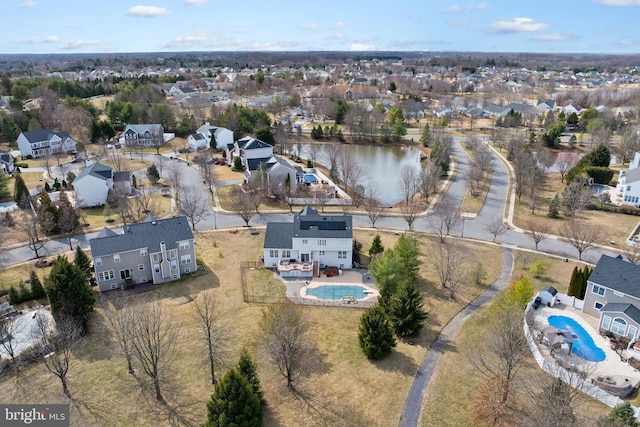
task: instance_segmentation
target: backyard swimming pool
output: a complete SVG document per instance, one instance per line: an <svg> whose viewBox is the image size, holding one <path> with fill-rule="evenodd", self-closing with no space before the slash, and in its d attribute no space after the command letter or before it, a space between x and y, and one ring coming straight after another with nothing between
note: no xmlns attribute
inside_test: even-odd
<svg viewBox="0 0 640 427"><path fill-rule="evenodd" d="M323 285L315 287L306 287L306 295L314 296L320 299L338 300L344 297L350 296L358 299L362 299L374 293L373 291L362 286L356 285Z"/></svg>
<svg viewBox="0 0 640 427"><path fill-rule="evenodd" d="M550 316L547 318L549 325L570 332L574 341L573 343L572 352L583 359L594 362L599 362L605 360L605 354L603 350L597 346L591 336L578 322L571 318L564 316Z"/></svg>

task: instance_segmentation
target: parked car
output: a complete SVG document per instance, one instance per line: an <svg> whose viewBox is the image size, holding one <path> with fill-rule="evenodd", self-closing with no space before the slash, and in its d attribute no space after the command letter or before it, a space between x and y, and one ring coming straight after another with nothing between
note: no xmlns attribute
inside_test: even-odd
<svg viewBox="0 0 640 427"><path fill-rule="evenodd" d="M121 144L117 143L115 145L114 143L114 148L119 149L121 148Z"/></svg>
<svg viewBox="0 0 640 427"><path fill-rule="evenodd" d="M220 158L215 157L210 159L207 162L207 164L212 164L217 165L221 164L221 162Z"/></svg>

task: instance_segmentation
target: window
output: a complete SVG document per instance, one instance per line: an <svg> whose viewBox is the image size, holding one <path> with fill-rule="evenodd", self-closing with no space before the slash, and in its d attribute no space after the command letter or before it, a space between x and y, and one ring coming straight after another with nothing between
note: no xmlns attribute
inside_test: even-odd
<svg viewBox="0 0 640 427"><path fill-rule="evenodd" d="M593 285L592 292L592 293L602 296L606 295L605 294L605 288L597 285Z"/></svg>
<svg viewBox="0 0 640 427"><path fill-rule="evenodd" d="M630 191L631 190L631 186L627 186L627 187L626 191Z"/></svg>
<svg viewBox="0 0 640 427"><path fill-rule="evenodd" d="M98 274L99 281L103 281L101 282L112 280L114 279L115 275L113 270L108 270L106 271L102 271L98 273Z"/></svg>
<svg viewBox="0 0 640 427"><path fill-rule="evenodd" d="M177 251L175 250L171 250L167 252L168 256L168 259L172 260L177 258Z"/></svg>
<svg viewBox="0 0 640 427"><path fill-rule="evenodd" d="M623 336L625 335L627 325L624 319L620 318L616 317L618 318L614 318L610 328L610 331L618 335Z"/></svg>
<svg viewBox="0 0 640 427"><path fill-rule="evenodd" d="M626 336L627 337L634 340L637 334L637 327L633 325L629 325L629 327Z"/></svg>
<svg viewBox="0 0 640 427"><path fill-rule="evenodd" d="M181 256L181 264L186 265L191 263L191 255L185 255Z"/></svg>
<svg viewBox="0 0 640 427"><path fill-rule="evenodd" d="M118 287L117 283L114 283L110 285L110 287L113 291L113 289L117 289L117 285Z"/></svg>
<svg viewBox="0 0 640 427"><path fill-rule="evenodd" d="M323 256L325 255L325 251L323 250L322 250L318 252L319 254L319 256Z"/></svg>
<svg viewBox="0 0 640 427"><path fill-rule="evenodd" d="M159 260L159 254L155 253L152 256L153 263L154 262L158 262Z"/></svg>
<svg viewBox="0 0 640 427"><path fill-rule="evenodd" d="M172 277L177 280L179 277L179 275L178 274L174 274Z"/></svg>
<svg viewBox="0 0 640 427"><path fill-rule="evenodd" d="M95 258L94 261L94 265L98 267L101 266L102 266L102 259L100 258Z"/></svg>
<svg viewBox="0 0 640 427"><path fill-rule="evenodd" d="M291 257L291 251L289 250L282 250L282 258L286 259L290 259Z"/></svg>
<svg viewBox="0 0 640 427"><path fill-rule="evenodd" d="M604 315L602 319L602 328L606 330L609 330L611 319L609 316Z"/></svg>
<svg viewBox="0 0 640 427"><path fill-rule="evenodd" d="M147 256L148 254L148 252L146 248L145 249L141 249L140 252L140 256Z"/></svg>
<svg viewBox="0 0 640 427"><path fill-rule="evenodd" d="M144 264L139 264L138 267L139 270L142 271L144 270Z"/></svg>
<svg viewBox="0 0 640 427"><path fill-rule="evenodd" d="M338 259L346 259L347 253L346 251L338 251Z"/></svg>
<svg viewBox="0 0 640 427"><path fill-rule="evenodd" d="M318 240L318 246L326 246L326 244L327 244L325 239L320 239L322 240Z"/></svg>
<svg viewBox="0 0 640 427"><path fill-rule="evenodd" d="M306 239L302 239L302 244L304 245L308 244L308 240Z"/></svg>
<svg viewBox="0 0 640 427"><path fill-rule="evenodd" d="M187 242L180 242L179 245L179 249L181 250L185 250L190 248L190 244L189 241L185 241Z"/></svg>
<svg viewBox="0 0 640 427"><path fill-rule="evenodd" d="M115 263L119 263L120 261L120 256L121 255L117 254L113 256L113 262Z"/></svg>
<svg viewBox="0 0 640 427"><path fill-rule="evenodd" d="M177 264L176 262L172 262L171 265L171 269L173 270L177 270Z"/></svg>
<svg viewBox="0 0 640 427"><path fill-rule="evenodd" d="M159 265L155 264L157 265L154 265L154 272L156 273L160 273L160 269Z"/></svg>
<svg viewBox="0 0 640 427"><path fill-rule="evenodd" d="M184 271L186 273L190 273L190 269L189 268L185 268Z"/></svg>
<svg viewBox="0 0 640 427"><path fill-rule="evenodd" d="M146 283L148 281L147 277L141 277L140 281L142 282L140 283Z"/></svg>
<svg viewBox="0 0 640 427"><path fill-rule="evenodd" d="M269 252L269 256L272 258L277 258L278 256L278 250L270 250Z"/></svg>
<svg viewBox="0 0 640 427"><path fill-rule="evenodd" d="M603 304L599 302L595 302L594 307L596 310L600 310L604 305Z"/></svg>

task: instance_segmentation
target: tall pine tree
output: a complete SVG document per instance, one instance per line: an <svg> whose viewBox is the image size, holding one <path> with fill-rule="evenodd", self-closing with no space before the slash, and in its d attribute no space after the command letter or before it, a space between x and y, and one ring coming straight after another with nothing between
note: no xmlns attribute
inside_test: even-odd
<svg viewBox="0 0 640 427"><path fill-rule="evenodd" d="M74 263L85 273L87 277L90 277L92 272L91 260L89 258L79 245L76 248L74 256Z"/></svg>
<svg viewBox="0 0 640 427"><path fill-rule="evenodd" d="M384 252L384 248L382 244L381 238L379 234L377 234L374 238L368 252L369 256L371 256Z"/></svg>
<svg viewBox="0 0 640 427"><path fill-rule="evenodd" d="M34 270L31 270L30 275L30 279L31 295L33 299L37 299L46 296L44 288L39 278Z"/></svg>
<svg viewBox="0 0 640 427"><path fill-rule="evenodd" d="M391 352L392 348L396 346L396 342L393 331L393 328L383 307L377 303L366 310L362 315L359 328L359 344L364 353L369 359L376 360L383 358Z"/></svg>
<svg viewBox="0 0 640 427"><path fill-rule="evenodd" d="M568 288L567 296L574 296L580 299L581 289L581 281L579 278L579 270L577 266L573 269Z"/></svg>
<svg viewBox="0 0 640 427"><path fill-rule="evenodd" d="M15 175L14 187L13 200L17 203L20 208L25 209L29 206L30 198L29 191L24 180L19 173Z"/></svg>
<svg viewBox="0 0 640 427"><path fill-rule="evenodd" d="M210 400L207 404L208 414L208 420L204 427L240 426L247 427L258 427L263 425L262 412L262 406L258 397L245 377L240 374L236 369L232 369L215 385L215 390Z"/></svg>
<svg viewBox="0 0 640 427"><path fill-rule="evenodd" d="M396 334L402 337L417 335L423 327L424 321L429 315L423 308L424 304L423 295L412 282L404 282L398 289L391 302L389 312L389 316L394 327Z"/></svg>
<svg viewBox="0 0 640 427"><path fill-rule="evenodd" d="M243 348L238 363L238 372L246 379L256 395L259 399L263 409L266 403L261 387L260 381L257 370L257 366L251 357L246 348Z"/></svg>

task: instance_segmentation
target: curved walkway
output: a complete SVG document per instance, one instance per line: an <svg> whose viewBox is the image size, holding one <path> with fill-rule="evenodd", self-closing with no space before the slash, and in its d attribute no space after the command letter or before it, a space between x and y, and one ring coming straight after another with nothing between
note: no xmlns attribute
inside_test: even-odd
<svg viewBox="0 0 640 427"><path fill-rule="evenodd" d="M412 427L418 425L423 400L439 359L449 341L467 319L476 311L490 300L509 283L513 268L513 249L509 247L503 247L503 262L501 274L493 284L457 314L449 322L442 330L427 352L415 376L407 397L399 425L403 427Z"/></svg>

